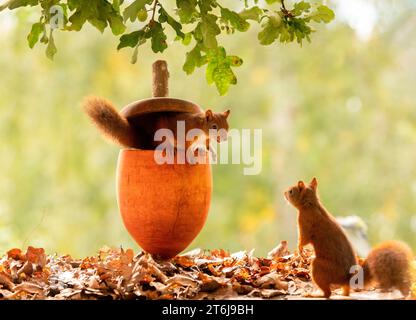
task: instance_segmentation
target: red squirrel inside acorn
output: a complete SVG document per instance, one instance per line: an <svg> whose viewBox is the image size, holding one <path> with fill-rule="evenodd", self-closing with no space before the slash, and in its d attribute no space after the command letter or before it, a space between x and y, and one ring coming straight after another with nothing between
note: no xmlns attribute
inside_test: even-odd
<svg viewBox="0 0 416 320"><path fill-rule="evenodd" d="M210 130L217 130L218 134L217 139L217 143L227 139L227 136L221 132L227 132L229 128L227 120L230 113L230 109L224 112L216 113L209 109L204 112L199 113L181 112L160 112L147 114L136 117L126 118L108 101L104 99L96 97L92 97L87 99L84 105L84 110L103 135L114 142L123 147L149 150L153 150L162 142L154 140L154 136L157 130L162 129L168 129L173 132L176 140L177 126L177 121L183 121L185 125L185 133L192 129L199 129L204 132L206 140L206 147L209 151L209 136ZM186 149L194 142L187 142Z"/></svg>

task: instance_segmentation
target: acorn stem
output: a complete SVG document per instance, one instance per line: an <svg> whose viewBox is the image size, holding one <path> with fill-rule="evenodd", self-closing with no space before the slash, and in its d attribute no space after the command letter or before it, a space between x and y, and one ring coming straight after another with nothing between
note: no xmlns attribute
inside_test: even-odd
<svg viewBox="0 0 416 320"><path fill-rule="evenodd" d="M165 60L157 60L157 61L153 63L153 78L152 93L153 97L167 97L169 94L168 84L169 76L168 68L167 63Z"/></svg>

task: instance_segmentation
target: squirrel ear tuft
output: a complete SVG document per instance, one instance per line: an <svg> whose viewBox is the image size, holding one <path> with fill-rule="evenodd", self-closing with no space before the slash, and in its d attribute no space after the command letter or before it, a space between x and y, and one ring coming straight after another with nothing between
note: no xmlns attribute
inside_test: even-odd
<svg viewBox="0 0 416 320"><path fill-rule="evenodd" d="M209 110L206 110L205 114L207 121L211 121L213 118L213 113L211 109L207 109Z"/></svg>
<svg viewBox="0 0 416 320"><path fill-rule="evenodd" d="M298 184L298 188L301 190L305 188L305 185L303 181L299 181Z"/></svg>
<svg viewBox="0 0 416 320"><path fill-rule="evenodd" d="M314 190L316 191L318 184L316 177L314 177L310 183L310 187Z"/></svg>
<svg viewBox="0 0 416 320"><path fill-rule="evenodd" d="M229 118L228 117L230 113L230 109L229 109L224 112L223 113L225 117L225 118Z"/></svg>

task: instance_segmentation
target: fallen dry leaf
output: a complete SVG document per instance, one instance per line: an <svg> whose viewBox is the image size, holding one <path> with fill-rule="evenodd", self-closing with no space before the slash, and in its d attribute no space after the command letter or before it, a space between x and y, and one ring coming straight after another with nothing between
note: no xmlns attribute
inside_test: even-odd
<svg viewBox="0 0 416 320"><path fill-rule="evenodd" d="M11 280L8 275L3 272L1 272L0 275L0 285L1 285L7 289L12 290L13 290L15 286L13 282Z"/></svg>
<svg viewBox="0 0 416 320"><path fill-rule="evenodd" d="M10 258L16 260L22 260L24 259L24 255L23 255L21 250L17 248L16 248L9 250L7 253L8 258Z"/></svg>
<svg viewBox="0 0 416 320"><path fill-rule="evenodd" d="M284 241L281 241L279 245L272 250L267 254L267 258L270 259L275 259L289 254L288 245L287 241L283 240Z"/></svg>
<svg viewBox="0 0 416 320"><path fill-rule="evenodd" d="M288 283L284 281L281 280L281 276L279 276L276 272L272 272L272 273L267 274L258 279L257 278L256 285L261 288L278 289L287 291L288 289Z"/></svg>

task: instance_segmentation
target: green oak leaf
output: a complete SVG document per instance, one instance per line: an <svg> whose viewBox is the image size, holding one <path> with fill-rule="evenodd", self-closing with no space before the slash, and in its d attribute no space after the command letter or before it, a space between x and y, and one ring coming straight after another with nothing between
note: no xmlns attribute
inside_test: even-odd
<svg viewBox="0 0 416 320"><path fill-rule="evenodd" d="M280 35L280 42L284 43L287 42L293 41L294 37L294 35L293 31L289 29L283 24L278 30L277 37L279 38Z"/></svg>
<svg viewBox="0 0 416 320"><path fill-rule="evenodd" d="M38 22L38 23L33 24L30 32L27 37L28 44L30 48L33 48L35 45L39 40L41 34L44 33L45 29L45 25L42 23Z"/></svg>
<svg viewBox="0 0 416 320"><path fill-rule="evenodd" d="M39 0L9 0L0 6L0 11L1 11L7 8L10 10L12 10L20 7L29 6L35 6L39 4Z"/></svg>
<svg viewBox="0 0 416 320"><path fill-rule="evenodd" d="M121 16L114 13L110 13L112 14L108 14L107 17L109 24L113 34L115 35L119 35L123 33L125 31L126 27L124 24L123 19Z"/></svg>
<svg viewBox="0 0 416 320"><path fill-rule="evenodd" d="M226 8L221 8L221 16L223 20L228 22L231 26L237 30L242 32L247 31L250 25L246 20L241 17L238 13L230 10Z"/></svg>
<svg viewBox="0 0 416 320"><path fill-rule="evenodd" d="M138 30L140 31L135 31L131 33L123 35L120 38L120 42L117 48L119 50L126 47L131 47L133 48L144 43L146 40L146 32L143 30Z"/></svg>
<svg viewBox="0 0 416 320"><path fill-rule="evenodd" d="M88 17L87 16L84 11L79 10L77 9L68 19L71 24L69 27L66 28L69 30L80 31L87 20Z"/></svg>
<svg viewBox="0 0 416 320"><path fill-rule="evenodd" d="M117 48L119 51L121 48L128 47L133 47L134 49L131 59L131 63L134 64L137 62L139 45L140 46L146 42L147 38L149 38L150 34L146 32L146 31L142 29L128 34L126 34L120 37L120 42Z"/></svg>
<svg viewBox="0 0 416 320"><path fill-rule="evenodd" d="M115 10L111 4L106 1L98 1L96 9L98 12L97 20L100 20L100 26L105 28L108 22L114 35L118 35L124 32L126 27L125 27L123 19L117 10Z"/></svg>
<svg viewBox="0 0 416 320"><path fill-rule="evenodd" d="M260 42L260 44L265 45L269 45L275 41L279 36L281 29L282 21L280 17L276 16L268 16L268 18L266 22L262 24L262 31L258 34L258 38Z"/></svg>
<svg viewBox="0 0 416 320"><path fill-rule="evenodd" d="M227 56L227 60L230 62L231 66L237 67L242 65L243 64L243 60L240 57L236 56Z"/></svg>
<svg viewBox="0 0 416 320"><path fill-rule="evenodd" d="M216 22L217 18L215 15L209 14L205 14L202 18L197 28L199 27L203 42L206 48L215 48L217 47L217 43L216 36L220 34L222 32L221 31Z"/></svg>
<svg viewBox="0 0 416 320"><path fill-rule="evenodd" d="M198 12L196 9L197 4L197 0L176 0L177 9L176 12L178 15L181 23L188 24L194 22L197 16L198 16Z"/></svg>
<svg viewBox="0 0 416 320"><path fill-rule="evenodd" d="M261 17L263 13L263 10L257 6L253 6L252 8L246 9L240 12L239 15L242 18L246 20L252 20L258 22L260 22Z"/></svg>
<svg viewBox="0 0 416 320"><path fill-rule="evenodd" d="M305 19L293 19L291 26L290 32L291 36L289 40L289 41L293 41L295 37L297 41L301 46L303 44L302 43L305 38L310 42L310 38L309 36L312 32L312 30L307 24Z"/></svg>
<svg viewBox="0 0 416 320"><path fill-rule="evenodd" d="M237 82L237 78L232 70L232 66L238 66L242 64L242 60L240 58L233 56L227 56L225 49L223 47L219 47L214 49L208 50L207 55L207 59L208 65L206 71L206 79L209 84L214 83L220 95L223 95L227 93L230 85L235 85Z"/></svg>
<svg viewBox="0 0 416 320"><path fill-rule="evenodd" d="M57 48L56 47L53 36L53 31L52 28L50 32L48 44L46 50L46 55L49 59L53 60L54 57L57 52Z"/></svg>
<svg viewBox="0 0 416 320"><path fill-rule="evenodd" d="M190 31L188 34L187 32L182 40L182 44L186 46L190 44L192 40L192 34Z"/></svg>
<svg viewBox="0 0 416 320"><path fill-rule="evenodd" d="M114 9L113 5L106 1L97 0L83 1L72 0L68 2L68 8L76 11L68 19L71 24L70 26L66 27L66 30L80 31L85 23L87 21L101 32L109 25L114 35L118 35L124 32L126 27L125 26L122 18L118 10Z"/></svg>
<svg viewBox="0 0 416 320"><path fill-rule="evenodd" d="M151 45L153 52L157 53L158 52L162 52L167 48L167 44L166 42L167 38L166 34L165 34L162 26L160 23L156 22L152 27L150 31L151 37Z"/></svg>
<svg viewBox="0 0 416 320"><path fill-rule="evenodd" d="M201 15L205 15L209 12L214 8L217 6L216 1L217 0L199 0L198 3L198 5L200 9Z"/></svg>
<svg viewBox="0 0 416 320"><path fill-rule="evenodd" d="M129 18L131 22L133 22L138 18L138 14L140 10L145 10L145 6L152 3L154 1L152 0L136 0L124 9L123 14L124 21L127 21Z"/></svg>
<svg viewBox="0 0 416 320"><path fill-rule="evenodd" d="M120 12L120 4L124 1L122 0L113 0L112 7L113 5L114 10L117 10L115 11Z"/></svg>
<svg viewBox="0 0 416 320"><path fill-rule="evenodd" d="M42 0L38 1L42 9L49 10L52 6L57 5L59 4L60 0Z"/></svg>
<svg viewBox="0 0 416 320"><path fill-rule="evenodd" d="M76 31L80 31L85 23L88 21L99 30L102 31L107 25L106 20L102 21L97 20L102 20L101 13L98 7L98 0L85 1L77 0L68 0L68 8L74 12L68 19L71 24L65 30Z"/></svg>
<svg viewBox="0 0 416 320"><path fill-rule="evenodd" d="M295 16L299 16L303 14L305 12L309 12L309 11L311 7L310 3L304 2L306 1L300 1L302 2L295 3L293 8L290 12Z"/></svg>
<svg viewBox="0 0 416 320"><path fill-rule="evenodd" d="M107 26L107 22L108 21L93 17L88 19L88 22L96 28L102 33L104 32L104 31Z"/></svg>
<svg viewBox="0 0 416 320"><path fill-rule="evenodd" d="M160 7L159 12L159 22L162 23L166 22L175 30L176 34L179 38L184 39L185 35L181 30L182 29L182 25L169 15L163 7Z"/></svg>
<svg viewBox="0 0 416 320"><path fill-rule="evenodd" d="M189 75L189 74L193 73L196 67L200 67L206 63L207 62L206 57L201 54L201 48L199 44L197 44L193 49L186 54L186 58L185 62L183 66L183 70Z"/></svg>
<svg viewBox="0 0 416 320"><path fill-rule="evenodd" d="M334 13L331 9L324 5L320 5L319 7L318 5L316 12L315 12L309 16L309 18L316 22L321 22L328 23L332 21L334 19L335 15Z"/></svg>
<svg viewBox="0 0 416 320"><path fill-rule="evenodd" d="M82 0L67 0L67 4L69 9L72 11L76 9L76 8L80 6L80 1Z"/></svg>

